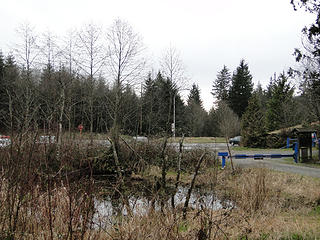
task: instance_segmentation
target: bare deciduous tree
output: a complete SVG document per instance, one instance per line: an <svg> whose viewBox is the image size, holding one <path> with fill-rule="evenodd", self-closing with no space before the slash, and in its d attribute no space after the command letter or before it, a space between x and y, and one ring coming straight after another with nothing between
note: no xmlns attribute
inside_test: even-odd
<svg viewBox="0 0 320 240"><path fill-rule="evenodd" d="M65 102L65 117L67 117L69 134L71 134L73 109L77 103L78 103L82 100L80 99L75 99L74 100L73 95L74 88L73 90L72 86L74 82L74 77L77 72L76 66L77 60L76 61L77 44L78 46L77 41L78 40L77 36L77 32L74 30L69 30L62 40L61 54L62 60L61 60L64 66L68 68L68 77L64 77L65 97L66 97Z"/></svg>
<svg viewBox="0 0 320 240"><path fill-rule="evenodd" d="M122 94L126 86L133 86L141 76L142 71L145 63L141 56L142 52L144 49L140 36L134 32L131 26L126 22L118 19L114 21L107 34L108 45L107 60L107 67L109 75L113 82L115 91L115 102L113 103L112 118L113 118L112 135L113 140L117 146L119 139L119 134L121 122L120 115L122 98Z"/></svg>
<svg viewBox="0 0 320 240"><path fill-rule="evenodd" d="M61 56L61 52L58 45L58 39L56 35L49 31L47 31L42 34L41 42L40 40L39 48L41 55L42 59L41 62L43 65L52 67L54 70L56 62L56 59Z"/></svg>
<svg viewBox="0 0 320 240"><path fill-rule="evenodd" d="M173 83L175 88L179 90L185 87L186 82L187 84L187 79L185 75L185 67L183 63L179 52L176 48L171 45L164 51L164 53L160 61L160 63L163 75L169 78L172 83Z"/></svg>
<svg viewBox="0 0 320 240"><path fill-rule="evenodd" d="M90 133L92 134L93 130L94 102L94 91L96 83L96 78L100 75L102 70L105 63L105 49L103 43L102 35L102 31L101 27L91 23L86 25L78 32L78 39L79 37L78 45L78 52L79 56L75 59L79 67L84 74L88 77L87 82L88 83L87 88L88 93L87 100L89 110L88 117L90 124Z"/></svg>
<svg viewBox="0 0 320 240"><path fill-rule="evenodd" d="M26 23L21 24L17 30L17 32L21 40L21 41L16 47L14 50L17 59L21 66L25 71L27 80L30 80L31 70L40 54L38 43L38 36L36 35L34 27L29 23L25 22Z"/></svg>
<svg viewBox="0 0 320 240"><path fill-rule="evenodd" d="M22 136L28 131L30 130L31 126L35 121L38 109L38 105L36 102L36 95L33 82L32 81L32 71L39 56L38 36L36 34L33 26L27 22L22 24L21 24L17 31L21 42L17 44L14 50L16 58L21 67L22 71L22 76L20 79L20 83L17 83L20 89L14 89L11 99L15 104L15 113L19 113L15 115L15 121L20 131L19 138L21 142Z"/></svg>
<svg viewBox="0 0 320 240"><path fill-rule="evenodd" d="M45 31L40 39L39 48L40 52L38 64L42 67L41 82L41 86L40 90L42 93L41 100L42 106L41 110L44 116L44 123L48 126L48 130L51 130L52 123L56 123L57 119L56 117L58 112L57 104L59 100L57 93L60 89L60 86L56 82L55 72L56 70L56 61L60 56L60 50L58 46L58 39L51 31ZM59 137L59 131L58 134Z"/></svg>
<svg viewBox="0 0 320 240"><path fill-rule="evenodd" d="M173 118L173 137L175 137L175 100L176 94L180 91L184 89L185 89L188 84L187 82L187 78L185 72L185 68L183 64L181 59L180 54L177 49L170 45L165 51L160 62L161 67L162 69L163 75L169 78L173 86L177 91L178 92L173 94L170 99L171 104L170 105L168 115L168 125L170 122L171 117L171 113L172 111ZM173 109L173 111L171 108L172 105Z"/></svg>

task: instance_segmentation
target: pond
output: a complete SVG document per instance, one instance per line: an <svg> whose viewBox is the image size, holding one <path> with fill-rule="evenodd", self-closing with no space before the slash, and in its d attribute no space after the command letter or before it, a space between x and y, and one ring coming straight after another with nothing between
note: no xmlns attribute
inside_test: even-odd
<svg viewBox="0 0 320 240"><path fill-rule="evenodd" d="M124 217L128 216L130 212L135 215L146 215L152 209L159 211L163 208L171 208L172 195L170 193L160 199L160 197L145 196L137 194L131 195L125 200L119 198L115 199L110 196L105 196L99 199L95 198L95 207L94 224L99 227L114 224L116 217ZM188 206L194 209L205 209L218 210L224 208L229 208L233 207L232 202L227 200L223 201L217 198L215 194L212 191L195 188L192 192ZM179 186L174 196L174 202L176 207L183 207L188 191L188 187Z"/></svg>

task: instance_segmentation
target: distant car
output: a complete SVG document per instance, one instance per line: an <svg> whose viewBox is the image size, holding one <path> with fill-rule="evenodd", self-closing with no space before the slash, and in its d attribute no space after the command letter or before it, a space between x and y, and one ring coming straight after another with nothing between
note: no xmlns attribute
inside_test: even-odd
<svg viewBox="0 0 320 240"><path fill-rule="evenodd" d="M241 140L241 136L236 136L234 137L229 139L229 143L234 146L235 145L239 145Z"/></svg>
<svg viewBox="0 0 320 240"><path fill-rule="evenodd" d="M0 133L0 147L6 147L10 145L11 143L11 141L10 136L1 135Z"/></svg>
<svg viewBox="0 0 320 240"><path fill-rule="evenodd" d="M148 138L144 136L134 136L133 139L138 142L148 142Z"/></svg>

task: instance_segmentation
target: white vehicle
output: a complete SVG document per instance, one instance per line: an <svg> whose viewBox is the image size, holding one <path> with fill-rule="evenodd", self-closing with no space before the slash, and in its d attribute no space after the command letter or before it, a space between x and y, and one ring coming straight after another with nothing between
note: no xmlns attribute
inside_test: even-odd
<svg viewBox="0 0 320 240"><path fill-rule="evenodd" d="M144 136L134 136L133 139L138 142L148 142L148 138Z"/></svg>
<svg viewBox="0 0 320 240"><path fill-rule="evenodd" d="M10 136L0 135L0 148L2 147L6 147L10 145L11 143L11 141Z"/></svg>
<svg viewBox="0 0 320 240"><path fill-rule="evenodd" d="M233 146L235 145L239 145L241 140L241 136L237 136L229 139L229 143Z"/></svg>

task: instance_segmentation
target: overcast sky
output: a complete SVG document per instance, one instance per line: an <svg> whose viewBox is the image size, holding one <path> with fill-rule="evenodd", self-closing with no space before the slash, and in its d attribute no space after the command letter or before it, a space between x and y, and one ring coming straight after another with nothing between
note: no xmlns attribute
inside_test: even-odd
<svg viewBox="0 0 320 240"><path fill-rule="evenodd" d="M296 64L292 55L294 48L301 46L301 29L307 24L312 23L313 19L311 15L301 10L295 12L290 4L290 0L226 0L222 1L214 0L163 0L159 1L151 0L51 0L1 0L0 17L0 48L6 54L9 50L11 45L17 41L16 30L21 23L27 21L34 25L39 32L50 30L58 35L63 35L68 30L82 25L91 22L108 27L114 19L119 18L128 21L143 38L144 43L155 64L164 51L170 44L179 50L191 82L197 83L201 90L201 96L207 111L212 106L213 98L210 94L212 83L217 73L225 65L233 72L239 64L241 58L245 59L253 76L255 86L259 82L265 87L274 72L279 73Z"/></svg>

